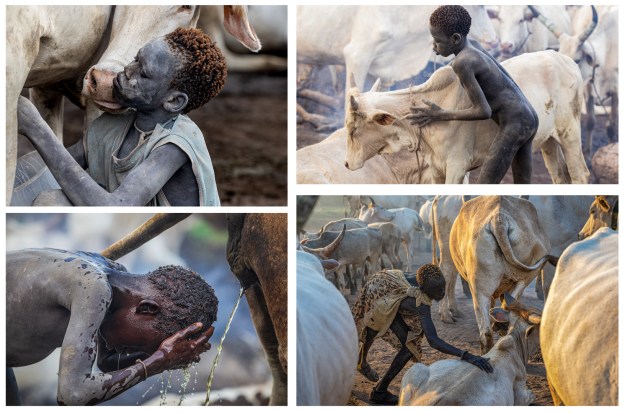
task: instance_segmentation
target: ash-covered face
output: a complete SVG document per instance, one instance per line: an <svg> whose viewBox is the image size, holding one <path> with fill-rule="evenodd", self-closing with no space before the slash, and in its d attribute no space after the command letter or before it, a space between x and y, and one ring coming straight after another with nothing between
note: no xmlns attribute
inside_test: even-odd
<svg viewBox="0 0 630 413"><path fill-rule="evenodd" d="M158 38L151 41L141 48L134 60L125 67L122 72L118 73L113 82L113 94L116 101L122 105L140 110L149 110L159 108L168 97L171 90L170 86L174 78L180 63L177 57L163 38Z"/></svg>
<svg viewBox="0 0 630 413"><path fill-rule="evenodd" d="M433 38L433 49L435 53L441 56L446 57L456 53L460 49L459 45L461 37L457 32L450 37L438 28L430 25L430 32Z"/></svg>
<svg viewBox="0 0 630 413"><path fill-rule="evenodd" d="M445 281L444 277L434 277L426 279L421 291L423 291L428 296L435 301L439 301L444 298L445 294Z"/></svg>

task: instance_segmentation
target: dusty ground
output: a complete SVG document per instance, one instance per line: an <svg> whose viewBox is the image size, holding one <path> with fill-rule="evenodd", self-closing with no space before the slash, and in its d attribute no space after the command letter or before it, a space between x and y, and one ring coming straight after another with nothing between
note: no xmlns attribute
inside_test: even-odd
<svg viewBox="0 0 630 413"><path fill-rule="evenodd" d="M433 319L439 336L452 345L478 355L480 351L479 337L471 299L464 297L459 280L456 287L456 297L458 306L464 315L454 324L446 324L441 322L437 313L437 304L432 307ZM317 231L322 225L331 220L343 217L343 204L340 196L320 197L316 207L304 228L307 231ZM553 405L544 372L544 366L539 354L532 359L528 368L527 386L535 394L535 405ZM386 371L396 354L396 350L383 340L377 339L370 350L368 360L372 367L382 376ZM348 405L357 405L362 406L369 405L368 399L374 384L357 372L355 376L355 383ZM430 243L420 236L416 238L413 263L416 268L431 261ZM424 364L431 364L438 360L451 357L432 349L425 341L422 348ZM521 297L522 301L540 308L543 304L536 296L533 286L529 286ZM389 390L395 394L399 394L402 377L411 365L411 361L390 385ZM356 301L356 295L349 295L349 291L345 289L344 293L350 306ZM496 334L495 340L499 338Z"/></svg>
<svg viewBox="0 0 630 413"><path fill-rule="evenodd" d="M329 133L319 133L312 125L305 123L297 124L297 149L317 143L329 136ZM551 184L551 178L546 168L540 150L533 154L533 163L532 183L537 184ZM596 127L594 133L592 147L593 145L593 154L599 148L609 143L606 133L606 118L603 114L596 117ZM513 183L511 172L510 170L501 183ZM594 179L590 162L587 158L587 165L591 173L591 175L589 183L594 183ZM470 182L475 182L479 170L471 172ZM585 130L585 120L582 118L582 130ZM584 135L582 145L584 146Z"/></svg>
<svg viewBox="0 0 630 413"><path fill-rule="evenodd" d="M223 206L287 206L287 82L286 73L276 75L229 73L227 83L220 95L202 107L190 113L191 117L203 132L213 162L220 199ZM83 113L72 104L66 103L65 126L66 146L83 134Z"/></svg>

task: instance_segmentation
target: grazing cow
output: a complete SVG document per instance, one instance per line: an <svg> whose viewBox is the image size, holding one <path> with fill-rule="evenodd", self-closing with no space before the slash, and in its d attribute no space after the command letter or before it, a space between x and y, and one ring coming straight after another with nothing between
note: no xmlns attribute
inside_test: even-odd
<svg viewBox="0 0 630 413"><path fill-rule="evenodd" d="M518 299L527 285L536 277L547 260L553 258L549 255L550 245L544 230L540 224L535 207L528 200L507 196L482 196L465 202L453 224L451 231L449 245L452 259L456 269L469 283L472 294L474 309L480 333L481 350L484 354L492 348L493 338L488 313L493 302L501 293L508 292Z"/></svg>
<svg viewBox="0 0 630 413"><path fill-rule="evenodd" d="M87 125L100 114L99 109L111 112L120 111L121 107L112 99L112 80L114 75L122 70L124 65L132 61L138 50L151 39L164 35L179 27L195 27L199 14L199 6L8 6L6 10L7 26L7 104L6 110L7 152L6 177L7 203L10 202L14 181L17 150L17 104L19 95L24 87L31 88L31 99L55 134L62 139L62 98L65 93L80 107L88 106ZM225 24L227 30L244 42L250 39L251 30L242 6L224 6Z"/></svg>
<svg viewBox="0 0 630 413"><path fill-rule="evenodd" d="M376 270L382 253L382 237L380 229L375 228L355 228L347 231L340 244L329 257L338 261L340 267L347 266L352 266L354 271L348 269L350 294L355 294L357 286L356 273L356 269L367 267L369 272ZM324 231L316 238L311 239L305 238L301 241L302 247L315 248L321 248L331 243L339 234L339 231ZM341 279L335 270L336 276L336 281L335 285L339 288L341 285L338 280Z"/></svg>
<svg viewBox="0 0 630 413"><path fill-rule="evenodd" d="M555 278L550 290L541 321L540 344L547 374L547 379L554 404L559 405L601 406L606 405L618 405L619 381L619 319L618 282L619 275L618 256L619 252L618 233L610 228L601 228L591 236L568 247L559 259Z"/></svg>
<svg viewBox="0 0 630 413"><path fill-rule="evenodd" d="M418 362L408 369L402 379L399 405L486 406L530 405L534 400L534 395L526 386L527 375L526 370L527 361L539 347L539 325L541 321L540 311L525 306L506 294L503 304L508 311L498 308L492 308L491 315L496 321L502 323L510 322L507 334L501 338L484 357L490 360L494 372L488 374L461 360L452 359L440 360L428 366Z"/></svg>
<svg viewBox="0 0 630 413"><path fill-rule="evenodd" d="M322 266L316 257L306 252L297 251L297 277L296 316L297 328L296 337L297 343L296 350L299 363L296 380L297 406L345 405L348 401L353 387L358 353L358 340L356 328L348 305L344 297L324 277Z"/></svg>
<svg viewBox="0 0 630 413"><path fill-rule="evenodd" d="M485 159L488 149L496 134L497 125L493 120L434 122L423 128L414 127L405 117L410 113L410 107L426 98L446 109L460 109L469 107L472 103L449 65L440 69L424 84L399 91L360 93L357 88L351 91L345 120L347 133L346 167L353 171L362 167L365 161L380 154L395 153L404 149L427 154L423 159L429 164L429 171L422 173L431 176L434 183L462 183L467 172L480 166ZM582 153L580 135L580 110L583 100L581 75L576 64L570 59L553 51L544 51L516 57L502 63L538 113L539 126L533 142L533 151L541 149L548 170L554 183L588 183L589 172Z"/></svg>
<svg viewBox="0 0 630 413"><path fill-rule="evenodd" d="M341 231L345 225L346 229L367 228L367 224L357 218L343 218L335 221L331 221L326 224L316 233L306 232L303 233L304 237L311 239L319 237L325 231Z"/></svg>
<svg viewBox="0 0 630 413"><path fill-rule="evenodd" d="M576 25L586 27L572 35L552 26L548 26L549 30L557 37L560 45L559 52L568 56L578 63L584 80L584 89L587 119L586 126L586 142L584 150L589 159L592 153L592 137L595 124L595 103L603 107L605 101L609 100L610 111L608 115L607 134L611 142L618 138L618 82L619 62L618 51L619 43L618 6L584 6L576 12ZM541 10L540 21L544 22L548 20ZM587 26L583 21L589 22Z"/></svg>
<svg viewBox="0 0 630 413"><path fill-rule="evenodd" d="M513 6L501 5L495 17L498 22L497 34L500 40L499 50L502 58L509 58L520 54L540 51L552 48L558 49L558 39L546 29L542 22L537 19L535 14L527 5L517 5ZM564 6L537 6L535 7L548 17L559 30L570 33L572 29L571 20L569 14Z"/></svg>
<svg viewBox="0 0 630 413"><path fill-rule="evenodd" d="M589 215L588 219L581 230L579 231L578 238L581 240L593 235L599 228L605 227L609 227L615 230L618 230L618 196L596 196L596 198L592 203L589 210Z"/></svg>
<svg viewBox="0 0 630 413"><path fill-rule="evenodd" d="M428 165L424 160L424 154L404 151L367 160L361 170L351 171L344 167L344 161L346 149L346 129L339 129L319 143L299 149L296 154L296 183L301 184L427 184L432 182L430 176L423 172L428 169Z"/></svg>
<svg viewBox="0 0 630 413"><path fill-rule="evenodd" d="M406 262L407 271L411 271L411 267L413 260L415 233L422 230L418 214L415 210L408 208L401 208L387 209L372 200L370 204L361 208L359 218L367 223L384 222L390 222L394 224L400 229L402 236L402 240L405 245L407 256L407 264Z"/></svg>
<svg viewBox="0 0 630 413"><path fill-rule="evenodd" d="M253 323L266 354L273 380L270 405L287 405L287 319L288 315L287 304L287 214L228 214L228 228L227 259L234 274L244 288Z"/></svg>

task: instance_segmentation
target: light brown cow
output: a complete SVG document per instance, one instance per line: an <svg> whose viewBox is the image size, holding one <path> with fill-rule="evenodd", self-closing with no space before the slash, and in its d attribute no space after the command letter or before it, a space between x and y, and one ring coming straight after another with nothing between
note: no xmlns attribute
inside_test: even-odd
<svg viewBox="0 0 630 413"><path fill-rule="evenodd" d="M599 228L606 227L617 229L618 224L617 220L618 216L618 196L604 196L598 195L591 205L589 212L589 218L580 232L578 236L580 240L588 237L596 232Z"/></svg>
<svg viewBox="0 0 630 413"><path fill-rule="evenodd" d="M527 285L539 274L542 267L549 258L550 244L544 230L539 222L536 208L528 200L507 196L482 196L465 202L453 224L450 236L450 250L452 259L458 272L469 282L473 300L473 304L479 330L482 354L488 352L494 343L490 324L489 311L493 302L501 293L508 292L518 299Z"/></svg>

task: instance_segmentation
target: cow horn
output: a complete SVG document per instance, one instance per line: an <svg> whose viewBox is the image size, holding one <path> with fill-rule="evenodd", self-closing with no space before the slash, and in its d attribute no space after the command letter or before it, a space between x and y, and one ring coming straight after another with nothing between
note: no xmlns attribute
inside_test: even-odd
<svg viewBox="0 0 630 413"><path fill-rule="evenodd" d="M592 33L596 27L598 23L598 14L594 6L592 5L591 4L592 14L592 20L588 27L585 30L578 38L580 47L584 42L585 42Z"/></svg>
<svg viewBox="0 0 630 413"><path fill-rule="evenodd" d="M370 202L372 206L376 205L376 203L371 196L368 196L368 197L370 200Z"/></svg>
<svg viewBox="0 0 630 413"><path fill-rule="evenodd" d="M534 313L530 313L528 316L527 320L529 324L537 325L541 323L541 315Z"/></svg>
<svg viewBox="0 0 630 413"><path fill-rule="evenodd" d="M370 90L370 92L377 92L379 88L381 81L380 77L379 79L378 77L377 79Z"/></svg>
<svg viewBox="0 0 630 413"><path fill-rule="evenodd" d="M191 214L158 213L128 235L122 239L111 245L99 254L111 260L115 261L136 249L171 227L188 217Z"/></svg>
<svg viewBox="0 0 630 413"><path fill-rule="evenodd" d="M352 112L356 112L359 110L359 106L357 101L356 101L355 97L351 95L350 98L350 107Z"/></svg>
<svg viewBox="0 0 630 413"><path fill-rule="evenodd" d="M350 88L356 88L357 86L353 71L351 72L349 76L349 84Z"/></svg>
<svg viewBox="0 0 630 413"><path fill-rule="evenodd" d="M531 11L534 17L538 19L542 24L558 38L562 35L562 32L558 31L553 22L552 22L545 16L540 13L534 6L528 5L528 7Z"/></svg>
<svg viewBox="0 0 630 413"><path fill-rule="evenodd" d="M345 223L341 232L335 239L332 243L325 247L317 248L310 248L302 244L302 249L307 252L314 254L322 258L328 258L332 253L338 246L345 235L346 229Z"/></svg>

